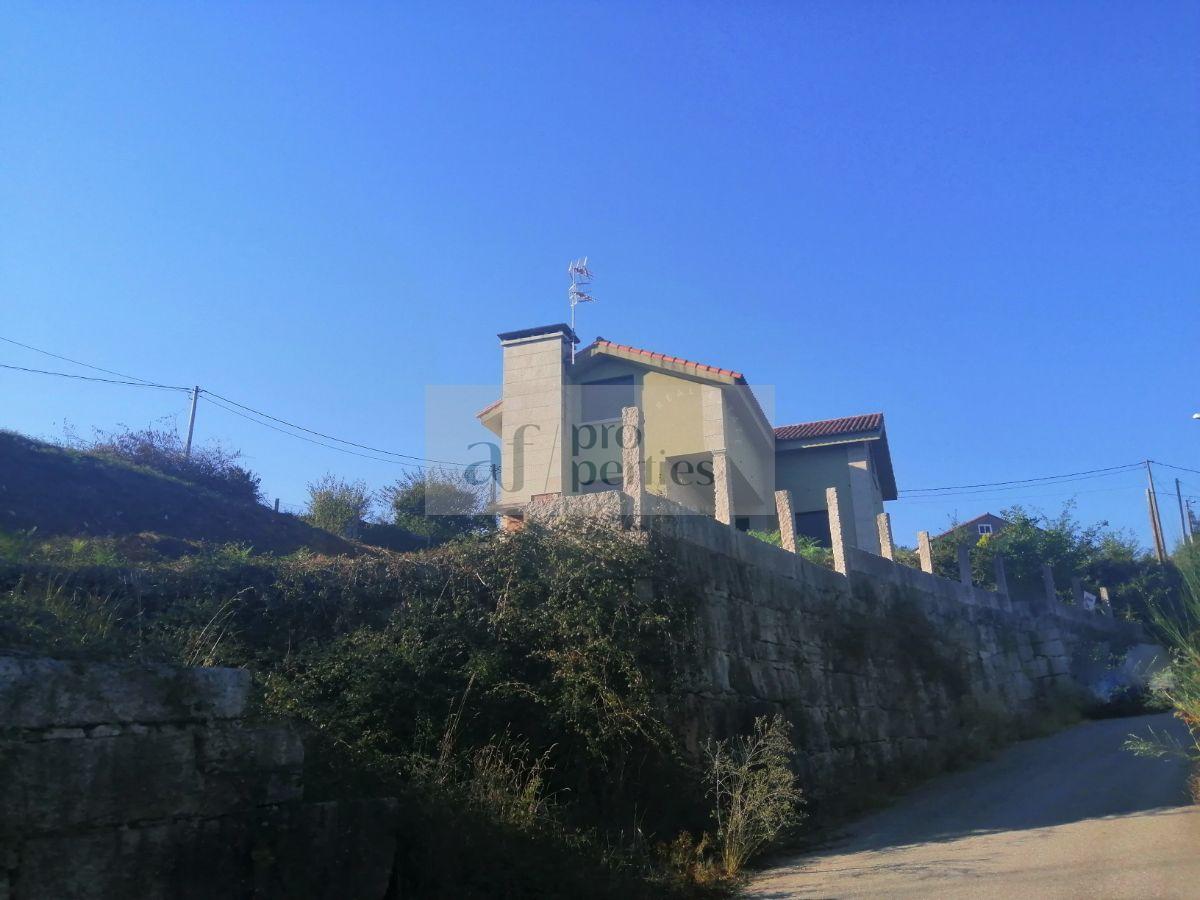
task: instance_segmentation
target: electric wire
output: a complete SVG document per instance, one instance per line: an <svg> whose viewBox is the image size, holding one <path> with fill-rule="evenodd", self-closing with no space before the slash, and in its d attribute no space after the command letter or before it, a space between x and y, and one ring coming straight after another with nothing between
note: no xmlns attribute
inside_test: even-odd
<svg viewBox="0 0 1200 900"><path fill-rule="evenodd" d="M108 374L115 375L138 382L150 384L149 380L117 371L90 364L62 355L51 352L38 347L17 341L6 337L0 336L1 341L54 358Z"/></svg>
<svg viewBox="0 0 1200 900"><path fill-rule="evenodd" d="M228 406L205 395L210 392L202 391L201 399L232 414L285 435L336 451L379 462L389 463L411 469L420 469L419 465L390 458L374 456L323 442L284 429L266 422L261 421Z"/></svg>
<svg viewBox="0 0 1200 900"><path fill-rule="evenodd" d="M1040 482L1050 482L1058 479L1085 480L1085 477L1098 477L1104 474L1125 471L1144 465L1144 461L1122 465L1055 475L1039 476L1030 478L972 484L938 487L905 489L899 493L905 494L943 492L977 488L999 487L1010 485L1023 485Z"/></svg>
<svg viewBox="0 0 1200 900"><path fill-rule="evenodd" d="M152 388L186 392L190 392L191 388L156 383L143 380L133 381L123 381L48 370L37 369L1 363L0 368L29 373L46 375L92 382L98 382L128 386Z"/></svg>
<svg viewBox="0 0 1200 900"><path fill-rule="evenodd" d="M246 411L297 430L329 440L355 447L375 453L384 454L412 461L466 467L470 464L425 458L379 448L343 439L304 427L237 402L207 389L201 389L201 393L209 395Z"/></svg>

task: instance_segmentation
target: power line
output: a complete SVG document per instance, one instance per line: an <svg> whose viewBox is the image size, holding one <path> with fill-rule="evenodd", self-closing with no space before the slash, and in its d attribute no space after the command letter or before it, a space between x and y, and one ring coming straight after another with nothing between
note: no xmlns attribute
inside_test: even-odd
<svg viewBox="0 0 1200 900"><path fill-rule="evenodd" d="M134 376L90 364L5 337L0 336L1 341L71 363L131 380L122 381L4 364L0 367L30 373L129 386L155 387L191 393L192 388L159 384ZM254 415L329 441L414 463L466 467L471 464L425 458L374 447L313 430L253 408L205 389L197 389L199 395L207 394ZM272 426L267 423L227 407L221 407L252 422L293 437L308 440L297 434ZM384 462L398 462L393 459L380 459L357 453L353 455ZM308 442L336 450L344 449L316 441Z"/></svg>
<svg viewBox="0 0 1200 900"><path fill-rule="evenodd" d="M1200 474L1200 470L1170 464L1152 460L1150 462L1154 464L1181 471L1189 472L1195 474Z"/></svg>
<svg viewBox="0 0 1200 900"><path fill-rule="evenodd" d="M200 393L209 395L255 415L312 435L375 453L383 454L417 462L466 467L470 465L465 463L425 458L379 448L340 438L304 427L237 402L214 392L205 389ZM268 424L262 422L258 424Z"/></svg>
<svg viewBox="0 0 1200 900"><path fill-rule="evenodd" d="M143 380L131 381L122 381L111 379L23 367L9 364L0 364L0 368L8 369L27 373L40 374L72 379L129 386L154 388L186 392L190 392L191 388L156 383Z"/></svg>
<svg viewBox="0 0 1200 900"><path fill-rule="evenodd" d="M1113 487L1078 490L1059 491L1051 493L1046 493L1006 495L999 495L989 492L980 492L981 496L978 502L986 502L990 500L1003 501L1021 501L1059 497L1065 497L1096 493L1110 493L1122 491L1145 491L1141 485L1123 485ZM939 503L946 499L972 495L933 495L914 498L904 498L903 502L910 504L932 504ZM1052 483L1046 487L1053 487Z"/></svg>
<svg viewBox="0 0 1200 900"><path fill-rule="evenodd" d="M903 494L943 492L982 488L1002 488L1006 486L1020 486L1029 484L1053 482L1063 483L1067 481L1086 480L1091 477L1100 477L1106 474L1114 474L1141 466L1143 462L1123 465L1063 474L1040 476L1031 478L963 485L926 488L907 489L899 492ZM939 494L937 496L950 496L950 494Z"/></svg>
<svg viewBox="0 0 1200 900"><path fill-rule="evenodd" d="M261 421L227 406L204 395L212 392L202 391L201 399L230 413L285 435L337 451L376 461L389 463L409 468L419 468L419 466L393 459L377 457L329 444L285 430L269 423Z"/></svg>
<svg viewBox="0 0 1200 900"><path fill-rule="evenodd" d="M8 338L0 336L1 341L58 359L111 375L115 375L138 382L150 384L148 380L117 371L104 368L61 355L27 344Z"/></svg>

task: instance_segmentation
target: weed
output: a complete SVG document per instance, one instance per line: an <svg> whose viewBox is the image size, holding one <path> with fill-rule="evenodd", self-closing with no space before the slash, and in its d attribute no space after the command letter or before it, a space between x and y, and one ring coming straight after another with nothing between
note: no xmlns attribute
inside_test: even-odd
<svg viewBox="0 0 1200 900"><path fill-rule="evenodd" d="M787 829L800 821L803 796L790 765L792 750L788 725L781 715L756 718L751 733L727 741L711 742L706 747L709 794L714 801L717 849L724 874L736 877L750 858L772 843Z"/></svg>

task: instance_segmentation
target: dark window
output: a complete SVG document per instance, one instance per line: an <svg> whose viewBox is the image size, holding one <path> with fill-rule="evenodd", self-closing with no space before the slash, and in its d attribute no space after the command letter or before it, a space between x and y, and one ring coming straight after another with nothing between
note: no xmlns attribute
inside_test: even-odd
<svg viewBox="0 0 1200 900"><path fill-rule="evenodd" d="M796 534L806 536L814 540L823 547L832 547L828 514L824 509L819 511L795 513L795 526Z"/></svg>
<svg viewBox="0 0 1200 900"><path fill-rule="evenodd" d="M620 419L622 408L636 405L634 382L634 377L630 375L581 384L581 421L586 422L606 421Z"/></svg>
<svg viewBox="0 0 1200 900"><path fill-rule="evenodd" d="M734 524L737 530L745 532L749 530L750 525L750 521L749 517L735 517Z"/></svg>

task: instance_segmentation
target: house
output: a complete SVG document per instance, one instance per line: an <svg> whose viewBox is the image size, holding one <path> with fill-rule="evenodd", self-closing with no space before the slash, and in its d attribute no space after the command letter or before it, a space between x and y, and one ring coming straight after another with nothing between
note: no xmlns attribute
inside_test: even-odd
<svg viewBox="0 0 1200 900"><path fill-rule="evenodd" d="M539 497L617 489L622 485L622 449L631 439L622 428L622 409L635 406L641 411L640 448L648 491L702 514L711 515L743 529L777 529L774 491L788 489L792 494L798 532L829 544L825 488L837 487L843 500L843 526L850 544L878 554L877 516L897 493L882 413L774 427L742 373L599 338L578 351L579 339L568 325L558 324L500 333L503 366L502 397L476 415L501 440L501 476L496 511L514 513Z"/></svg>
<svg viewBox="0 0 1200 900"><path fill-rule="evenodd" d="M953 527L938 535L935 539L943 538L959 531L964 531L968 534L975 536L977 540L1000 532L1011 523L1000 517L987 512Z"/></svg>

